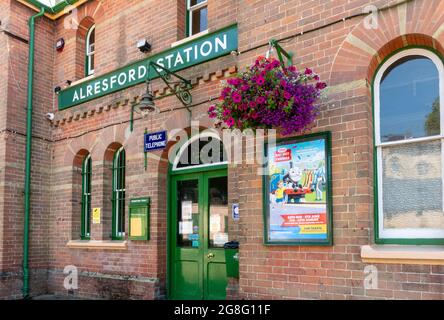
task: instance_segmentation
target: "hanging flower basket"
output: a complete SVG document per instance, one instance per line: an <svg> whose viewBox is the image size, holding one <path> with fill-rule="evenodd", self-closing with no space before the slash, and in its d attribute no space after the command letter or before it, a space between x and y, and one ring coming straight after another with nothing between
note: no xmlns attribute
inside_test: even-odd
<svg viewBox="0 0 444 320"><path fill-rule="evenodd" d="M310 68L300 73L294 66L284 67L278 60L259 57L254 64L245 71L230 79L225 83L220 97L220 102L210 107L208 111L210 117L219 120L215 125L220 126L224 125L232 129L277 129L284 135L300 133L312 126L319 112L318 102L322 91L326 88L326 84L319 81L319 77Z"/></svg>

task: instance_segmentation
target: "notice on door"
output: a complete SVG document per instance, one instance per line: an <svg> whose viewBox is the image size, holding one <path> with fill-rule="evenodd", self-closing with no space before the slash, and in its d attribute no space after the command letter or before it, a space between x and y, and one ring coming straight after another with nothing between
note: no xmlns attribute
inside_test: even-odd
<svg viewBox="0 0 444 320"><path fill-rule="evenodd" d="M183 235L188 235L193 234L193 222L191 221L181 221L183 222L179 222L179 233Z"/></svg>
<svg viewBox="0 0 444 320"><path fill-rule="evenodd" d="M191 220L192 218L192 201L182 201L181 205L182 209L182 220Z"/></svg>

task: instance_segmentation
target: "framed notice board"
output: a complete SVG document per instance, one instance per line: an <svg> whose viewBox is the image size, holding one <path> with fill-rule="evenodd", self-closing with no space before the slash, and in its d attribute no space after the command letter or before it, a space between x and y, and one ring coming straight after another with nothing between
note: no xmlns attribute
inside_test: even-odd
<svg viewBox="0 0 444 320"><path fill-rule="evenodd" d="M131 199L129 209L129 239L134 240L150 240L150 198L138 198L136 199Z"/></svg>
<svg viewBox="0 0 444 320"><path fill-rule="evenodd" d="M268 245L323 245L328 246L333 244L332 225L332 199L331 176L331 157L330 132L324 132L298 137L278 140L275 145L265 144L265 160L266 165L263 178L264 228L264 243Z"/></svg>

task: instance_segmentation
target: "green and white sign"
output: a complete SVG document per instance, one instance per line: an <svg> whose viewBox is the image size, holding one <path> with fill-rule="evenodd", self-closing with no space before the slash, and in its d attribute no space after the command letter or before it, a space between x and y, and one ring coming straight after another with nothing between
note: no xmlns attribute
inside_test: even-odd
<svg viewBox="0 0 444 320"><path fill-rule="evenodd" d="M194 40L152 56L91 80L68 88L59 93L59 110L67 109L71 107L127 88L142 83L149 77L153 79L157 77L155 70L149 68L149 63L152 61L174 72L223 56L229 54L233 51L238 49L238 34L237 25L233 25L198 38Z"/></svg>

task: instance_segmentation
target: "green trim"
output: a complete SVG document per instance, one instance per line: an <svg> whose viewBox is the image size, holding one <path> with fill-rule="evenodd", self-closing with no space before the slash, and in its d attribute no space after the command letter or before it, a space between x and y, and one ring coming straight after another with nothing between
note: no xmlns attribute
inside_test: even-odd
<svg viewBox="0 0 444 320"><path fill-rule="evenodd" d="M190 169L174 170L173 171L172 166L170 163L169 174L171 175L175 175L173 176L180 175L184 175L197 173L205 171L209 171L222 170L229 168L227 164L216 164L213 166L201 167L197 167L195 168L191 167Z"/></svg>
<svg viewBox="0 0 444 320"><path fill-rule="evenodd" d="M264 239L263 244L267 246L333 246L333 212L332 189L332 176L331 169L332 165L331 144L331 132L322 132L320 133L315 133L301 136L277 139L276 141L276 145L293 142L297 143L314 140L322 138L326 141L325 145L327 186L327 215L328 219L327 224L327 240L317 241L270 241L268 237L269 211L269 199L268 195L269 177L268 173L263 175L262 184L263 222ZM268 170L268 163L267 159L268 151L268 143L264 143L264 148L263 159L264 167Z"/></svg>
<svg viewBox="0 0 444 320"><path fill-rule="evenodd" d="M373 127L373 157L374 179L374 186L373 184L374 194L374 239L376 244L387 244L410 245L444 245L444 239L437 238L433 239L422 238L410 239L381 238L379 234L379 214L378 175L378 168L375 123L376 118L375 111L375 84L376 76L380 70L389 59L400 52L412 49L422 49L427 50L435 54L442 62L444 65L444 57L436 50L427 46L415 45L411 45L396 50L386 57L383 60L375 71L373 75L371 86Z"/></svg>
<svg viewBox="0 0 444 320"><path fill-rule="evenodd" d="M36 0L27 0L25 1L39 8L43 8L49 13L53 14L58 13L64 9L68 6L73 5L80 0L66 0L52 7L46 5Z"/></svg>
<svg viewBox="0 0 444 320"><path fill-rule="evenodd" d="M81 213L81 240L90 240L91 224L91 190L92 162L91 155L89 154L85 156L82 166L82 190ZM89 192L89 197L85 194ZM89 206L86 209L85 206ZM88 222L88 227L86 223L86 222ZM88 211L85 210L88 209Z"/></svg>
<svg viewBox="0 0 444 320"><path fill-rule="evenodd" d="M114 154L112 172L112 234L111 236L112 240L124 240L125 237L118 235L119 231L116 225L118 220L117 213L117 193L118 193L117 189L116 181L120 181L125 188L125 177L126 169L125 171L126 159L125 150L122 145ZM123 157L123 166L120 167L118 163L119 163L121 159L120 157ZM123 207L125 211L125 196L122 201L122 198L118 202L123 201ZM123 213L122 217L123 221L123 226L125 221L125 214ZM123 233L125 228L123 228Z"/></svg>

